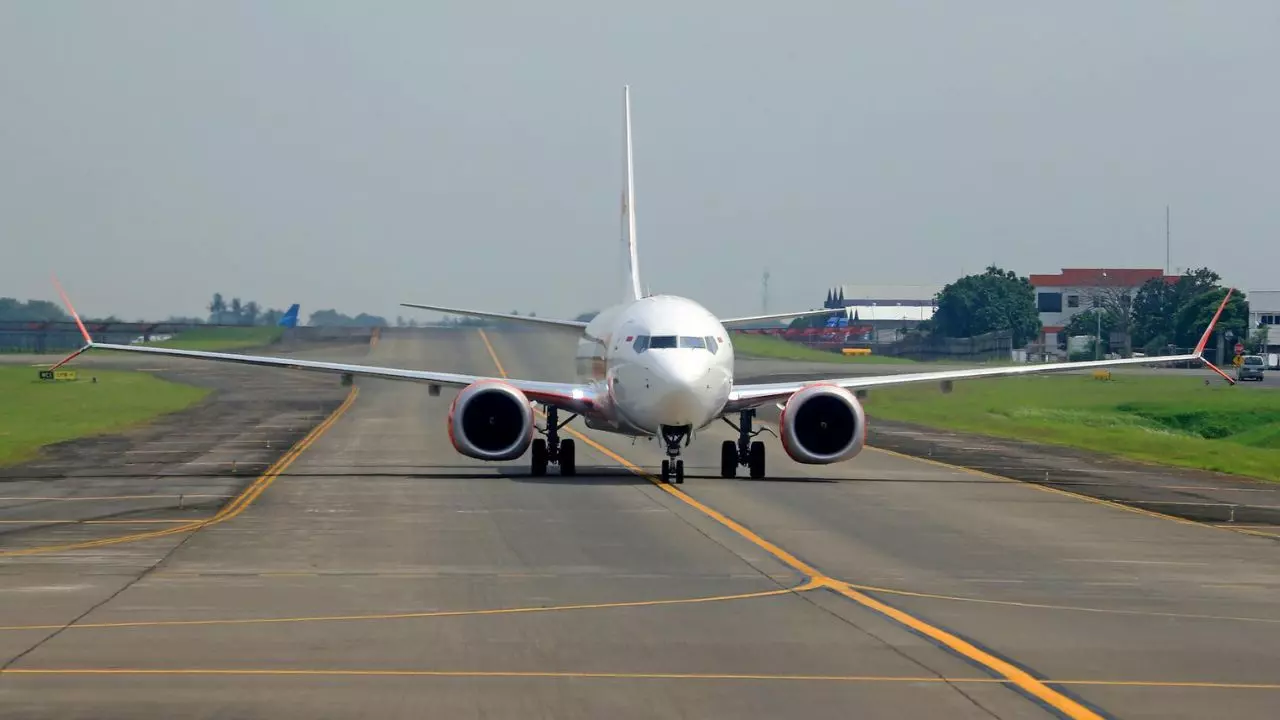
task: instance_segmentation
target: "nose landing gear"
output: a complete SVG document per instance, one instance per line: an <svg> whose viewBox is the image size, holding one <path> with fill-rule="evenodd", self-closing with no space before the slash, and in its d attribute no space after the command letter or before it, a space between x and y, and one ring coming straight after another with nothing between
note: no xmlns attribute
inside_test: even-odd
<svg viewBox="0 0 1280 720"><path fill-rule="evenodd" d="M546 415L546 429L537 428L546 438L533 439L530 449L531 459L531 474L535 476L545 476L549 464L558 464L562 476L571 476L576 474L576 449L574 439L559 439L559 430L578 416L572 415L562 422L558 422L558 408L548 404L543 408Z"/></svg>
<svg viewBox="0 0 1280 720"><path fill-rule="evenodd" d="M681 443L687 446L691 435L691 426L662 426L661 430L668 457L661 462L661 481L666 484L684 484L684 461L679 458L681 451Z"/></svg>
<svg viewBox="0 0 1280 720"><path fill-rule="evenodd" d="M736 443L730 440L723 441L721 452L721 478L732 478L736 476L737 466L744 465L748 467L750 477L754 479L764 478L765 472L765 460L766 456L764 443L760 441L752 441L754 437L762 432L773 432L766 427L752 431L752 420L756 412L753 408L739 412L740 421L736 425L726 417L720 419L740 433Z"/></svg>

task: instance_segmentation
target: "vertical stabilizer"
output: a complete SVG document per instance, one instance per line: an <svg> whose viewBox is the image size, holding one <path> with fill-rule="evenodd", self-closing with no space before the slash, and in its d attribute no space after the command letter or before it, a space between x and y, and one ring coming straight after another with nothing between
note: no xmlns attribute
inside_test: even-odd
<svg viewBox="0 0 1280 720"><path fill-rule="evenodd" d="M297 326L300 305L296 303L292 304L276 324L281 327L292 328Z"/></svg>
<svg viewBox="0 0 1280 720"><path fill-rule="evenodd" d="M630 286L627 299L639 299L643 296L639 273L636 239L636 229L634 199L634 186L630 104L629 86L624 86L624 169L622 203L622 237L627 265Z"/></svg>

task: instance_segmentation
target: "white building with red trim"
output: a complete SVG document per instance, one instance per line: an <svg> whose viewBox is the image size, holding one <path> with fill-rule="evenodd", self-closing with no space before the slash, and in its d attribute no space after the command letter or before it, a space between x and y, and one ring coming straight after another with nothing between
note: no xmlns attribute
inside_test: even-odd
<svg viewBox="0 0 1280 720"><path fill-rule="evenodd" d="M1167 282L1177 282L1178 275L1166 275L1163 269L1103 268L1065 268L1057 274L1031 274L1028 279L1035 290L1037 307L1042 325L1041 341L1047 349L1057 346L1057 334L1065 328L1076 314L1092 309L1102 296L1119 292L1128 294L1131 299L1148 280L1164 277Z"/></svg>

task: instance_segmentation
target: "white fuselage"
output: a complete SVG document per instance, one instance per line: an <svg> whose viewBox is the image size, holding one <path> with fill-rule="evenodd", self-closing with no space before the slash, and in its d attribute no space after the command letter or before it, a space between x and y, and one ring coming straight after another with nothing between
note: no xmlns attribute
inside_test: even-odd
<svg viewBox="0 0 1280 720"><path fill-rule="evenodd" d="M657 435L664 426L699 429L720 417L733 384L734 354L728 333L714 315L694 301L676 296L656 295L606 309L590 321L578 343L576 359L579 378L595 386L599 397L605 399L598 417L586 419L589 426L631 434Z"/></svg>

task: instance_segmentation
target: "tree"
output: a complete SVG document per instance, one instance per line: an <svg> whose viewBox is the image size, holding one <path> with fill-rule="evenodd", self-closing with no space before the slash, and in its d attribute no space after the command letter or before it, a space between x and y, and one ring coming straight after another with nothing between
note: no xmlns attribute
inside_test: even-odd
<svg viewBox="0 0 1280 720"><path fill-rule="evenodd" d="M1268 333L1270 325L1262 325L1251 332L1246 343L1246 352L1253 354L1260 354L1265 353L1268 342Z"/></svg>
<svg viewBox="0 0 1280 720"><path fill-rule="evenodd" d="M1099 338L1101 346L1101 354L1112 352L1110 338L1113 332L1123 332L1120 328L1121 324L1120 320L1115 313L1105 310L1099 311L1091 309L1075 314L1061 333L1067 337L1078 336L1088 336L1093 337L1098 334L1098 319L1101 314L1101 334ZM1089 358L1093 359L1093 348L1091 344Z"/></svg>
<svg viewBox="0 0 1280 720"><path fill-rule="evenodd" d="M233 323L238 324L242 323L243 311L243 307L240 298L233 298L229 308L229 312L232 317Z"/></svg>
<svg viewBox="0 0 1280 720"><path fill-rule="evenodd" d="M41 300L29 300L24 303L14 298L0 298L0 320L7 321L69 321L70 317L58 306L52 302Z"/></svg>
<svg viewBox="0 0 1280 720"><path fill-rule="evenodd" d="M1195 346L1195 339L1188 345L1183 345L1178 339L1176 320L1182 308L1194 298L1219 287L1220 275L1206 267L1195 270L1188 270L1172 284L1161 278L1151 279L1139 289L1132 304L1132 337L1134 345L1143 348L1148 352L1157 352L1172 344L1187 348Z"/></svg>
<svg viewBox="0 0 1280 720"><path fill-rule="evenodd" d="M995 331L1007 331L1011 333L1014 347L1023 347L1038 336L1041 326L1035 300L1035 292L1028 279L991 265L982 274L965 276L943 288L937 299L937 309L933 317L932 332L945 337L971 337Z"/></svg>
<svg viewBox="0 0 1280 720"><path fill-rule="evenodd" d="M226 311L226 305L221 293L215 292L211 302L208 307L210 314L210 322L216 324L221 324L223 320L223 315Z"/></svg>
<svg viewBox="0 0 1280 720"><path fill-rule="evenodd" d="M1174 342L1178 347L1193 348L1212 320L1220 305L1226 292L1226 288L1216 288L1201 293L1189 299L1175 314ZM1245 293L1236 291L1232 296L1219 319L1214 335L1210 340L1209 348L1215 348L1219 337L1224 333L1231 331L1233 338L1242 342L1247 339L1248 327L1248 308Z"/></svg>
<svg viewBox="0 0 1280 720"><path fill-rule="evenodd" d="M326 309L313 312L310 316L308 324L313 326L378 327L386 327L388 324L385 318L362 313L353 318L337 311L332 309Z"/></svg>
<svg viewBox="0 0 1280 720"><path fill-rule="evenodd" d="M260 313L260 307L256 301L250 301L242 307L243 315L242 324L249 325L255 325Z"/></svg>
<svg viewBox="0 0 1280 720"><path fill-rule="evenodd" d="M277 325L284 314L281 310L273 308L262 312L258 319L258 324L266 326L273 326Z"/></svg>

